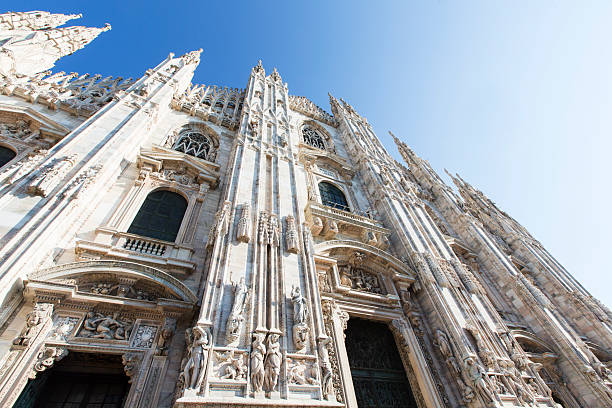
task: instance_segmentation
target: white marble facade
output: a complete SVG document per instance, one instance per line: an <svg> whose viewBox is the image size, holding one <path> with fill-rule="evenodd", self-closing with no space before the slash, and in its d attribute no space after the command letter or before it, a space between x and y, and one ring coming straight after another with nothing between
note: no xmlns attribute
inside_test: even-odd
<svg viewBox="0 0 612 408"><path fill-rule="evenodd" d="M395 137L404 165L392 159L366 119L341 99L330 96L331 114L302 97L293 96L276 69L267 73L260 62L251 69L244 90L190 83L202 50L178 56L172 54L137 79L45 72L59 58L83 46L108 28L58 27L75 17L33 12L0 14L0 66L0 147L9 156L0 172L0 406L12 406L30 383L73 353L120 356L129 384L125 407L254 406L357 407L358 401L345 344L346 323L355 317L385 323L394 337L416 407L612 407L612 312L591 296L524 228L460 176L451 176L457 189L447 186L427 163ZM151 193L171 195L183 212L170 239L137 232L139 211ZM46 45L50 38L60 38L53 53Z"/></svg>

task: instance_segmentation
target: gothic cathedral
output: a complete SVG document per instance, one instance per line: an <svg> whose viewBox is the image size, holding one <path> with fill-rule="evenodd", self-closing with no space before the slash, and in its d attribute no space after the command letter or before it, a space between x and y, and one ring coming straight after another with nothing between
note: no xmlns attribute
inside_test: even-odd
<svg viewBox="0 0 612 408"><path fill-rule="evenodd" d="M449 175L456 187L448 187L434 170L402 141L394 138L404 163L392 159L367 120L344 100L330 96L330 114L304 97L292 95L277 69L266 72L260 61L250 71L244 90L191 83L202 50L165 58L137 79L50 71L58 59L80 49L111 27L61 26L78 17L37 11L0 14L0 407L335 407L454 407L612 407L612 312L586 291L527 230L461 177Z"/></svg>

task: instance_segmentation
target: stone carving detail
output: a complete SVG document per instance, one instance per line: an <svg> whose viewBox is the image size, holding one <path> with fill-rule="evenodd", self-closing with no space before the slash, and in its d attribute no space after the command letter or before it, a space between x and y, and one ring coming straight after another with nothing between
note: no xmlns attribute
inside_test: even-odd
<svg viewBox="0 0 612 408"><path fill-rule="evenodd" d="M154 342L157 333L158 327L156 326L144 325L140 325L137 330L133 341L132 342L132 347L139 348L151 348Z"/></svg>
<svg viewBox="0 0 612 408"><path fill-rule="evenodd" d="M171 340L174 334L176 327L176 319L166 318L164 325L161 330L160 335L158 339L157 346L157 351L156 349L157 354L164 356L168 355L168 348Z"/></svg>
<svg viewBox="0 0 612 408"><path fill-rule="evenodd" d="M39 166L40 163L44 160L48 153L48 150L41 149L30 153L28 155L26 158L10 166L3 174L13 172L8 179L8 183L14 183L22 177L30 173Z"/></svg>
<svg viewBox="0 0 612 408"><path fill-rule="evenodd" d="M293 253L299 253L299 247L298 234L296 229L295 218L290 215L286 217L286 247L288 252Z"/></svg>
<svg viewBox="0 0 612 408"><path fill-rule="evenodd" d="M87 190L94 181L97 175L103 166L101 164L95 166L89 167L80 173L66 188L63 193L63 197L68 197L72 200L77 198Z"/></svg>
<svg viewBox="0 0 612 408"><path fill-rule="evenodd" d="M463 382L462 375L463 370L460 366L448 337L444 331L437 329L435 335L434 345L437 347L453 376L457 381L461 390L463 401L466 403L470 403L474 397L474 392L472 386L468 385L471 382Z"/></svg>
<svg viewBox="0 0 612 408"><path fill-rule="evenodd" d="M34 134L30 128L30 121L26 121L19 119L13 124L0 123L0 137L12 138L15 139L22 140Z"/></svg>
<svg viewBox="0 0 612 408"><path fill-rule="evenodd" d="M68 349L61 347L44 347L44 349L38 353L36 362L34 363L33 370L28 378L35 379L37 372L42 372L51 367L56 361L60 361L62 359L68 354Z"/></svg>
<svg viewBox="0 0 612 408"><path fill-rule="evenodd" d="M46 197L61 181L75 164L78 155L74 154L73 155L64 157L60 159L56 159L39 171L39 173L31 183L29 184L27 189L30 194L40 195Z"/></svg>
<svg viewBox="0 0 612 408"><path fill-rule="evenodd" d="M245 320L244 314L249 294L249 290L244 282L244 278L241 278L238 284L233 284L234 299L231 311L226 324L226 339L229 344L239 339L243 321Z"/></svg>
<svg viewBox="0 0 612 408"><path fill-rule="evenodd" d="M49 337L49 339L53 340L66 341L68 336L72 333L75 327L80 319L76 317L60 317L56 320L54 328Z"/></svg>
<svg viewBox="0 0 612 408"><path fill-rule="evenodd" d="M317 216L314 216L312 220L311 233L316 236L320 234L323 229L323 222L321 218Z"/></svg>
<svg viewBox="0 0 612 408"><path fill-rule="evenodd" d="M309 331L308 324L308 317L309 315L307 301L302 295L299 287L293 286L291 294L291 301L293 305L293 342L297 350L303 350L307 344Z"/></svg>
<svg viewBox="0 0 612 408"><path fill-rule="evenodd" d="M206 245L208 247L213 246L216 240L227 232L229 220L231 203L226 201L221 209L216 213L214 222L211 227Z"/></svg>
<svg viewBox="0 0 612 408"><path fill-rule="evenodd" d="M242 207L239 221L237 226L236 239L240 242L249 242L251 234L251 225L250 204L245 202Z"/></svg>
<svg viewBox="0 0 612 408"><path fill-rule="evenodd" d="M204 377L205 373L207 358L207 350L206 348L209 344L209 340L210 338L208 330L200 326L196 326L192 329L186 329L186 336L189 355L183 368L182 375L184 387L187 389L198 389Z"/></svg>
<svg viewBox="0 0 612 408"><path fill-rule="evenodd" d="M306 360L291 358L287 358L288 383L295 385L317 385L318 383L316 369L314 369L313 365Z"/></svg>
<svg viewBox="0 0 612 408"><path fill-rule="evenodd" d="M130 320L120 320L116 311L113 315L104 315L100 313L88 312L82 327L78 333L77 337L101 339L127 340L130 336L133 324Z"/></svg>
<svg viewBox="0 0 612 408"><path fill-rule="evenodd" d="M122 362L124 366L124 370L129 379L128 383L132 383L135 375L137 374L142 357L142 355L138 353L126 353L122 355Z"/></svg>
<svg viewBox="0 0 612 408"><path fill-rule="evenodd" d="M495 403L496 397L485 370L473 357L469 356L464 359L464 365L463 374L466 381L472 389L479 393L486 404Z"/></svg>
<svg viewBox="0 0 612 408"><path fill-rule="evenodd" d="M386 292L383 288L377 274L367 271L362 268L349 265L340 265L338 266L341 284L352 288L353 289L372 293L382 295L386 294Z"/></svg>
<svg viewBox="0 0 612 408"><path fill-rule="evenodd" d="M251 381L254 393L259 393L263 391L265 373L264 364L264 359L266 355L266 347L264 343L265 334L261 333L254 333L253 338L251 356L250 360L251 364Z"/></svg>
<svg viewBox="0 0 612 408"><path fill-rule="evenodd" d="M332 364L330 361L328 346L329 348L332 341L332 339L328 337L325 338L319 339L318 347L319 355L319 361L321 372L321 381L323 396L326 400L332 400L334 391L333 382L333 378Z"/></svg>
<svg viewBox="0 0 612 408"><path fill-rule="evenodd" d="M100 75L93 75L87 74L81 75L74 73L67 74L62 71L52 74L48 71L34 76L5 76L0 84L6 94L28 99L45 105L54 110L58 108L67 111L86 116L90 116L113 99L118 93L129 88L134 82L131 77L127 79L108 77L104 78Z"/></svg>
<svg viewBox="0 0 612 408"><path fill-rule="evenodd" d="M217 377L222 379L237 380L243 380L246 378L247 368L245 361L245 355L241 353L236 353L233 349L224 353L215 352L216 358L218 363L217 367Z"/></svg>
<svg viewBox="0 0 612 408"><path fill-rule="evenodd" d="M190 175L186 167L181 167L183 168L171 169L165 168L160 170L159 172L151 172L150 176L155 179L172 183L176 183L183 186L187 188L199 188L200 186L195 175Z"/></svg>
<svg viewBox="0 0 612 408"><path fill-rule="evenodd" d="M331 126L336 127L338 126L338 123L334 117L305 97L289 95L289 105L290 109L299 112L316 120L318 120Z"/></svg>
<svg viewBox="0 0 612 408"><path fill-rule="evenodd" d="M282 355L280 351L279 334L273 333L269 333L266 343L267 346L266 357L264 361L264 387L267 392L275 392L277 387L280 371Z"/></svg>
<svg viewBox="0 0 612 408"><path fill-rule="evenodd" d="M19 336L13 340L13 345L26 346L30 345L32 340L40 331L47 319L49 319L53 311L53 304L39 303L34 306L34 310L26 315L26 325L22 330Z"/></svg>
<svg viewBox="0 0 612 408"><path fill-rule="evenodd" d="M495 369L496 360L494 354L487 346L483 338L482 333L478 329L474 323L467 323L466 328L472 335L476 341L478 351L478 355L488 368Z"/></svg>

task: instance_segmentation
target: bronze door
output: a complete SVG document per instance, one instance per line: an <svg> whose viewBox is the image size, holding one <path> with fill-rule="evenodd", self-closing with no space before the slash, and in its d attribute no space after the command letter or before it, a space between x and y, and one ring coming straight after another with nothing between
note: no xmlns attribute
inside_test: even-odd
<svg viewBox="0 0 612 408"><path fill-rule="evenodd" d="M346 348L350 365L353 383L359 408L408 408L417 407L408 381L406 377L402 361L397 350L394 338L386 324L351 318L346 329Z"/></svg>

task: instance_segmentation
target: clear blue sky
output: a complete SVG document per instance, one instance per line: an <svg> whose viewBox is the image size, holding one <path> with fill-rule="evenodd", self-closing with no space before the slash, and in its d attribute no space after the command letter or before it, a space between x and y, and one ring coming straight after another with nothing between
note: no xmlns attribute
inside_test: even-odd
<svg viewBox="0 0 612 408"><path fill-rule="evenodd" d="M347 100L370 121L393 156L399 156L386 131L391 130L442 173L443 168L459 173L529 229L593 294L612 307L612 277L609 266L612 226L610 215L610 132L612 128L612 2L512 1L396 1L219 2L190 1L163 2L153 1L20 1L4 2L4 7L15 11L38 10L84 14L72 23L101 26L108 21L114 28L57 66L62 70L137 77L172 52L179 54L202 47L204 51L194 82L244 88L251 68L261 58L267 71L276 66L293 95L304 95L329 111L327 92Z"/></svg>

